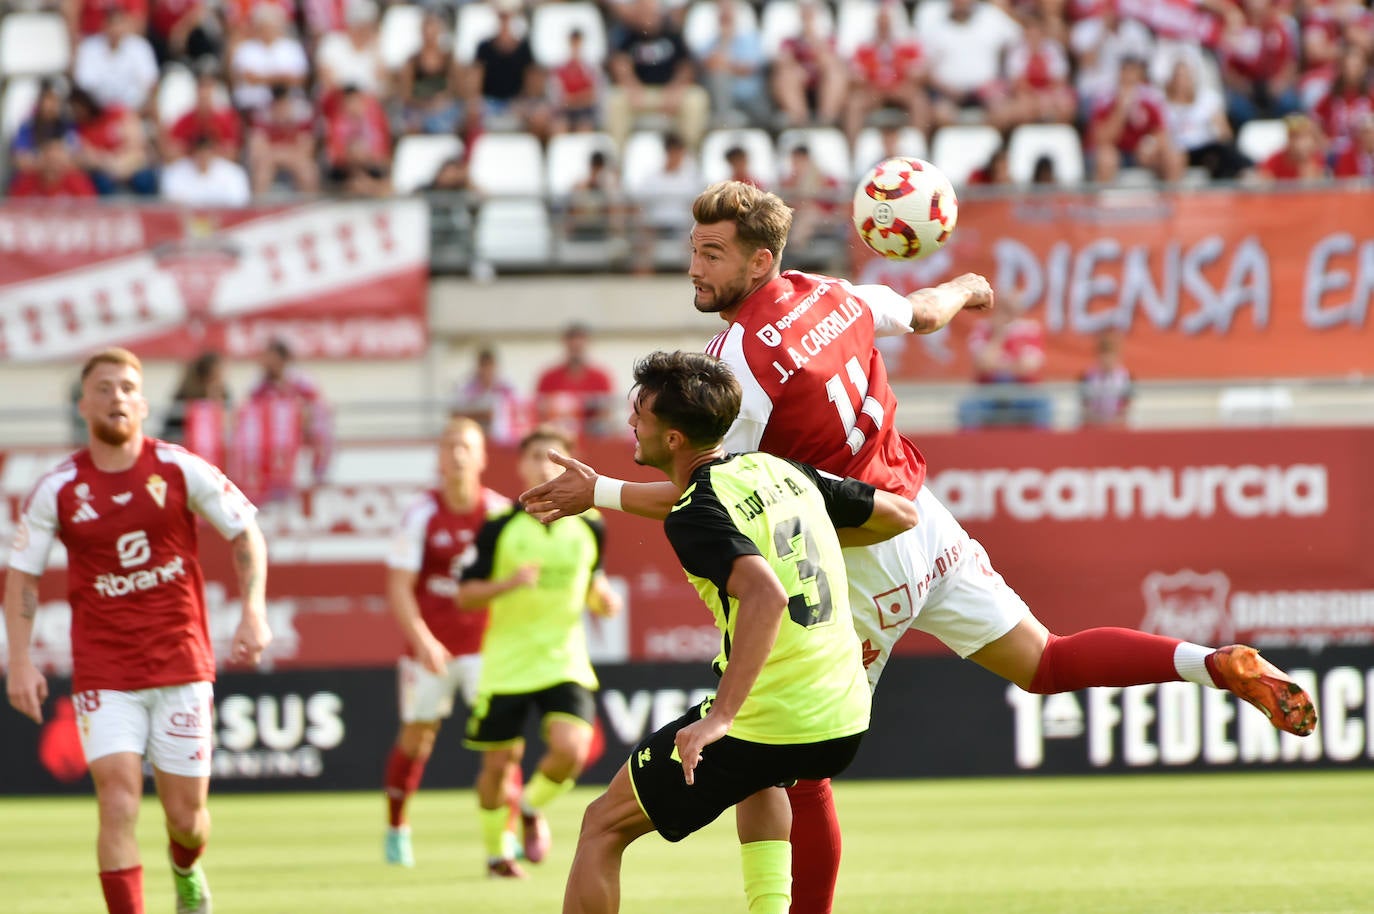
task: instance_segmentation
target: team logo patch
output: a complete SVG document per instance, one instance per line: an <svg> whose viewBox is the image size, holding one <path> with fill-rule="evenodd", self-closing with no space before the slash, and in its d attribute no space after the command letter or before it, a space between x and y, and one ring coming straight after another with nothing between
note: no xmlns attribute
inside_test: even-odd
<svg viewBox="0 0 1374 914"><path fill-rule="evenodd" d="M146 488L150 495L157 504L159 508L165 507L165 502L167 490L167 485L164 479L158 474L154 474L147 478Z"/></svg>
<svg viewBox="0 0 1374 914"><path fill-rule="evenodd" d="M875 606L878 610L881 628L885 630L898 627L910 621L916 614L910 590L905 583L896 588L871 596Z"/></svg>
<svg viewBox="0 0 1374 914"><path fill-rule="evenodd" d="M74 491L75 496L80 500L89 500L91 496L89 484L85 482L81 482L76 485Z"/></svg>

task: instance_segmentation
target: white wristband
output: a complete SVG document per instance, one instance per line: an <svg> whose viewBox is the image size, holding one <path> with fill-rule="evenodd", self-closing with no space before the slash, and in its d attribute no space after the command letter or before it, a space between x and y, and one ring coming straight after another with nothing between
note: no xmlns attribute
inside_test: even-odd
<svg viewBox="0 0 1374 914"><path fill-rule="evenodd" d="M626 481L610 477L598 475L594 485L593 504L599 508L622 511L621 494Z"/></svg>

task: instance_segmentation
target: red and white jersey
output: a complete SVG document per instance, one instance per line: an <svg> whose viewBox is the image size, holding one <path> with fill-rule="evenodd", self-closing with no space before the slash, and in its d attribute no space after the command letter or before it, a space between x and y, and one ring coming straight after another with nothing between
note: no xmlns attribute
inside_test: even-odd
<svg viewBox="0 0 1374 914"><path fill-rule="evenodd" d="M896 402L881 355L874 345L875 336L910 332L912 309L909 300L885 286L855 286L833 277L786 271L747 298L730 326L711 340L705 351L728 364L744 388L740 413L724 440L728 452L757 450L805 462L834 475L854 477L880 488L914 499L925 479L926 463L918 448L894 429Z"/></svg>
<svg viewBox="0 0 1374 914"><path fill-rule="evenodd" d="M442 492L435 490L424 493L408 507L394 536L386 567L412 572L417 575L414 592L424 623L453 656L479 653L487 621L487 611L459 610L453 601L458 589L458 572L474 548L476 535L490 515L510 507L510 500L484 487L473 509L462 513L454 512L447 506Z"/></svg>
<svg viewBox="0 0 1374 914"><path fill-rule="evenodd" d="M147 437L134 466L122 472L104 472L95 467L88 450L79 451L41 479L27 500L15 537L9 567L37 576L43 574L54 538L62 541L68 552L68 598L72 611L73 690L109 689L125 691L214 680L215 667L208 631L202 574L198 560L197 514L208 521L228 540L245 531L256 509L216 467L178 446Z"/></svg>

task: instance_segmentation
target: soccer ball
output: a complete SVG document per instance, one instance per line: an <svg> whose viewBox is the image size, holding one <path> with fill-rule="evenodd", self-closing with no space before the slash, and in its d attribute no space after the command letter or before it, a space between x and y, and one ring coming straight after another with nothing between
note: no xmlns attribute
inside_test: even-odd
<svg viewBox="0 0 1374 914"><path fill-rule="evenodd" d="M913 260L928 256L941 248L951 236L957 221L958 203L951 183L941 171L929 162L911 157L892 157L876 165L858 184L852 206L853 223L861 239L875 253L894 260Z"/></svg>

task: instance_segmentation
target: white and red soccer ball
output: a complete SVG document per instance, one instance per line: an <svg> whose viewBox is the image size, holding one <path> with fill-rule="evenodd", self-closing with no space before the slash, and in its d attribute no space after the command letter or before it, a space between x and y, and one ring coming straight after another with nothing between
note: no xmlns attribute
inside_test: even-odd
<svg viewBox="0 0 1374 914"><path fill-rule="evenodd" d="M907 157L892 157L880 163L861 179L855 193L852 209L853 223L862 241L877 254L893 260L913 260L928 256L941 248L951 236L957 222L958 202L950 181L938 168L924 160Z"/></svg>

